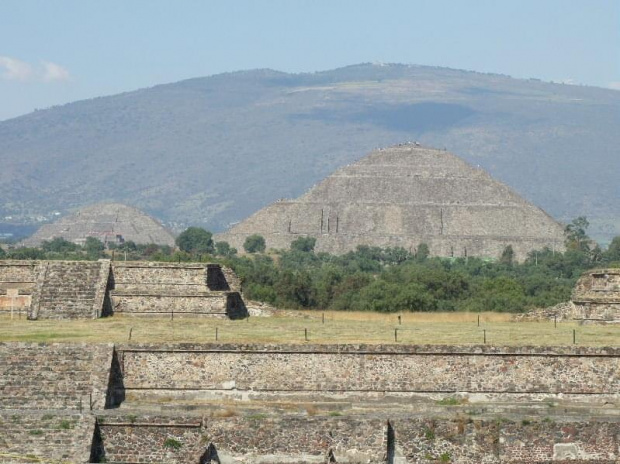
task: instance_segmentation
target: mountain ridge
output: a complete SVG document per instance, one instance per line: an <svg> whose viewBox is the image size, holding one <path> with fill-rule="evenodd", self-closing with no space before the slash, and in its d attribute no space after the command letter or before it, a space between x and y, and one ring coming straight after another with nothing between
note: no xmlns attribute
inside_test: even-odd
<svg viewBox="0 0 620 464"><path fill-rule="evenodd" d="M579 215L589 216L602 241L620 233L620 210L613 172L620 172L620 136L614 128L620 127L620 91L516 79L503 75L415 65L384 65L360 64L326 71L292 74L267 69L235 72L184 80L119 94L71 103L0 122L0 218L11 216L10 222L27 224L56 210L65 214L88 204L106 201L124 202L154 215L178 231L191 223L219 231L280 197L294 198L330 173L375 148L412 140L452 151L485 170L564 222Z"/></svg>

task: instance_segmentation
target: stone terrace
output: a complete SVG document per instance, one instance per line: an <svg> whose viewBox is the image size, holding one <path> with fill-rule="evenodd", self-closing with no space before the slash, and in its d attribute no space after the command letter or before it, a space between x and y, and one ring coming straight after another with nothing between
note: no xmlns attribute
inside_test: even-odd
<svg viewBox="0 0 620 464"><path fill-rule="evenodd" d="M17 464L38 462L55 463L81 463L90 462L91 446L95 421L94 416L75 413L60 412L0 411L0 461L4 464Z"/></svg>
<svg viewBox="0 0 620 464"><path fill-rule="evenodd" d="M120 464L154 463L189 464L307 464L311 463L426 464L446 462L462 464L617 463L620 458L620 348L381 345L151 344L95 345L0 343L0 462L24 463L35 458L57 463L113 462Z"/></svg>
<svg viewBox="0 0 620 464"><path fill-rule="evenodd" d="M172 314L179 316L217 316L235 319L247 317L247 311L240 294L240 283L232 271L215 264L179 264L144 262L114 262L112 266L112 289L110 293L114 314L157 316Z"/></svg>
<svg viewBox="0 0 620 464"><path fill-rule="evenodd" d="M225 417L131 415L107 414L98 416L100 439L95 454L101 462L130 463L189 463L218 462L224 464L251 463L255 464L364 463L380 464L387 463L412 464L423 463L496 464L577 463L616 464L618 456L618 422L596 419L560 420L553 418L494 417L486 414L474 416L460 411L436 416L397 413L391 416L379 413L365 416L275 415L271 412L249 414L241 411Z"/></svg>
<svg viewBox="0 0 620 464"><path fill-rule="evenodd" d="M107 391L113 349L112 345L45 344L25 343L1 343L0 348L0 463L13 463L43 462L52 463L80 463L89 462L95 423L91 410L102 409L106 406Z"/></svg>
<svg viewBox="0 0 620 464"><path fill-rule="evenodd" d="M37 277L40 272L40 263L31 261L0 261L0 313L17 312L20 318L22 313L27 314L31 304L32 294L36 285Z"/></svg>
<svg viewBox="0 0 620 464"><path fill-rule="evenodd" d="M110 262L106 260L101 260L97 262L81 261L47 261L42 263L43 270L37 286L37 291L33 297L29 315L29 319L63 319L94 318L101 317L110 266Z"/></svg>
<svg viewBox="0 0 620 464"><path fill-rule="evenodd" d="M24 409L72 411L87 410L104 407L105 403L113 345L55 344L18 343L0 343L0 410Z"/></svg>
<svg viewBox="0 0 620 464"><path fill-rule="evenodd" d="M189 263L113 262L103 259L96 262L88 261L0 261L0 312L17 312L18 317L27 312L29 319L92 319L116 313L135 316L154 316L161 315L225 317L236 319L247 317L248 313L240 292L240 280L231 269L215 264Z"/></svg>
<svg viewBox="0 0 620 464"><path fill-rule="evenodd" d="M585 322L593 322L620 323L620 269L599 269L588 271L579 279L574 289L572 296L572 300L576 307L577 312L576 317Z"/></svg>

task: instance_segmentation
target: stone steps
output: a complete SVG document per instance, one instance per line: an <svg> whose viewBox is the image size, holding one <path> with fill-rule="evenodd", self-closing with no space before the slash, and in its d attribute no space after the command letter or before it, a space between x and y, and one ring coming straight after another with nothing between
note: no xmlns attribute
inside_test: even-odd
<svg viewBox="0 0 620 464"><path fill-rule="evenodd" d="M101 273L105 272L101 262L57 262L49 261L47 265L40 289L37 305L36 318L44 318L48 319L59 318L88 318L93 317L98 293L98 285L101 280Z"/></svg>
<svg viewBox="0 0 620 464"><path fill-rule="evenodd" d="M64 409L77 410L80 406L80 400L84 409L89 408L90 395L93 391L93 375L95 352L91 347L82 346L15 343L0 344L0 409Z"/></svg>
<svg viewBox="0 0 620 464"><path fill-rule="evenodd" d="M89 455L89 447L83 444L92 437L94 422L92 418L79 415L55 412L43 412L39 413L27 411L11 412L0 412L0 462L7 464L35 462L87 462Z"/></svg>

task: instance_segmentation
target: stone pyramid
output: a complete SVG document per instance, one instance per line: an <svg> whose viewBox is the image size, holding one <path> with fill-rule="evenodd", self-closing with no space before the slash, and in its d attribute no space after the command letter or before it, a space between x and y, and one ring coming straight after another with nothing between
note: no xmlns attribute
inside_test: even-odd
<svg viewBox="0 0 620 464"><path fill-rule="evenodd" d="M268 248L288 248L292 240L305 235L317 238L316 251L324 251L338 254L353 250L359 245L386 247L402 247L413 252L420 243L427 243L432 255L450 257L472 256L498 258L507 245L512 245L518 260L524 259L530 251L547 247L557 250L563 250L563 226L539 208L525 200L507 186L495 180L483 170L472 166L447 151L428 148L409 143L374 151L354 164L341 168L298 199L279 201L261 210L217 237L241 250L247 235L258 234L264 236Z"/></svg>
<svg viewBox="0 0 620 464"><path fill-rule="evenodd" d="M32 236L22 242L25 246L37 246L44 240L50 240L56 237L61 237L74 243L83 244L87 237L94 237L105 243L121 243L125 241L133 241L138 244L153 244L175 246L175 240L172 234L157 221L140 210L126 205L115 203L103 203L84 207L72 215L66 216L51 224L45 224Z"/></svg>

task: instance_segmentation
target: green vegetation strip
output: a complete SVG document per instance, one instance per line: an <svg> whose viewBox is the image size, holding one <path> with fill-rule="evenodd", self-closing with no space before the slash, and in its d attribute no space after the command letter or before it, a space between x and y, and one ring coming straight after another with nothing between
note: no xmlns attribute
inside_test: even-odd
<svg viewBox="0 0 620 464"><path fill-rule="evenodd" d="M483 344L485 331L488 345L527 345L550 346L573 345L573 330L576 330L576 346L620 346L620 326L580 325L570 322L559 322L556 329L553 322L511 322L509 314L481 313L478 327L478 313L402 313L400 325L397 315L366 312L294 312L289 316L253 317L248 320L232 321L221 319L190 319L132 318L116 316L107 319L72 321L29 321L0 316L0 341L123 343L128 341L131 328L131 342L145 342L154 343L181 342L202 343L215 342L217 329L217 341L223 343L306 343L431 344L466 345Z"/></svg>

